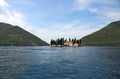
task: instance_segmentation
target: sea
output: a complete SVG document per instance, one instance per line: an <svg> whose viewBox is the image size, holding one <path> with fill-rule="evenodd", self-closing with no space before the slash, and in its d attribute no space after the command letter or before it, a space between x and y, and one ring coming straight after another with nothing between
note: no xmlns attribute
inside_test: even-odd
<svg viewBox="0 0 120 79"><path fill-rule="evenodd" d="M40 46L1 46L0 49L0 79L120 79L120 47L112 46L92 46L74 47L58 47Z"/></svg>

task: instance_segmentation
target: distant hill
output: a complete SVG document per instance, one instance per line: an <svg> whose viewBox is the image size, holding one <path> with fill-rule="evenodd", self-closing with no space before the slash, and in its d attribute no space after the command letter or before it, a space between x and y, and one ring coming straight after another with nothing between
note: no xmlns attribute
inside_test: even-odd
<svg viewBox="0 0 120 79"><path fill-rule="evenodd" d="M13 26L9 24L3 23L0 22L0 46L12 46L10 45L17 46L45 46L49 44L39 38L28 32L21 28L17 26Z"/></svg>
<svg viewBox="0 0 120 79"><path fill-rule="evenodd" d="M82 38L81 41L82 45L113 45L111 46L119 45L120 47L120 21L115 21L117 22L113 22L106 26L100 30L89 35Z"/></svg>

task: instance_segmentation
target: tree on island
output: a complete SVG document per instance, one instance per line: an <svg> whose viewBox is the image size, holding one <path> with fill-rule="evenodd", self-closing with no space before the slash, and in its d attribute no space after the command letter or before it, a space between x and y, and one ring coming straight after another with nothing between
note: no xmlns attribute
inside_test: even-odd
<svg viewBox="0 0 120 79"><path fill-rule="evenodd" d="M60 45L62 45L63 47L64 43L64 38L61 38L60 41Z"/></svg>
<svg viewBox="0 0 120 79"><path fill-rule="evenodd" d="M76 43L81 44L81 39L76 41L78 42Z"/></svg>
<svg viewBox="0 0 120 79"><path fill-rule="evenodd" d="M52 39L50 43L50 45L56 45L56 41Z"/></svg>
<svg viewBox="0 0 120 79"><path fill-rule="evenodd" d="M73 38L73 44L77 43L76 37L74 40Z"/></svg>

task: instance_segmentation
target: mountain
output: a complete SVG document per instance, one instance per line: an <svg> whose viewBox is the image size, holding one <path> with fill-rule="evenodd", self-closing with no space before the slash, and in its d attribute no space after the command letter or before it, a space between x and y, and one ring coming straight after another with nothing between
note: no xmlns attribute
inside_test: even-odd
<svg viewBox="0 0 120 79"><path fill-rule="evenodd" d="M3 23L0 22L0 45L3 46L12 46L10 45L17 46L45 46L49 44L39 38L28 32L18 26L13 26L9 24Z"/></svg>
<svg viewBox="0 0 120 79"><path fill-rule="evenodd" d="M82 38L81 41L81 45L104 45L117 46L115 45L120 46L120 21L115 21L117 22L113 22L109 24L103 28L89 35Z"/></svg>

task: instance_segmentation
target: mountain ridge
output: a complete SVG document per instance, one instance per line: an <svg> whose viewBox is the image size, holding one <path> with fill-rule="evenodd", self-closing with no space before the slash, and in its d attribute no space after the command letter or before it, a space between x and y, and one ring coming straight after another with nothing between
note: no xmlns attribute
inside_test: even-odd
<svg viewBox="0 0 120 79"><path fill-rule="evenodd" d="M108 45L106 46L110 45L111 47L111 45L115 46L116 45L120 45L120 21L117 21L113 22L109 24L101 29L91 34L86 36L81 39L81 45L94 45L92 46L96 45L98 46L101 45Z"/></svg>
<svg viewBox="0 0 120 79"><path fill-rule="evenodd" d="M3 46L11 46L9 45L17 46L45 46L49 44L47 43L41 39L34 35L21 28L18 26L14 26L10 24L6 23L4 23L0 22L0 45Z"/></svg>

